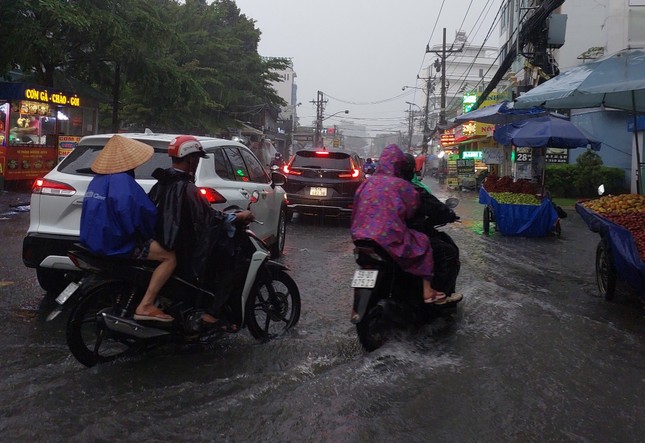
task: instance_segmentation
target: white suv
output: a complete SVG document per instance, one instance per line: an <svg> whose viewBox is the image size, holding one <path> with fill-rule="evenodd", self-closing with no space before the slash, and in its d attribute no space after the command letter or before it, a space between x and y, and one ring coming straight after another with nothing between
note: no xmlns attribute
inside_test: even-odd
<svg viewBox="0 0 645 443"><path fill-rule="evenodd" d="M39 284L45 291L58 292L66 286L65 274L77 270L67 256L69 246L78 241L82 201L88 185L94 175L89 166L113 134L84 136L76 148L54 169L43 178L35 181L32 189L30 223L27 234L23 241L22 259L25 265L36 269ZM251 195L256 189L260 194L260 199L250 207L258 220L265 224L253 224L253 231L270 245L274 259L281 255L284 246L286 230L286 195L281 186L285 183L285 176L276 172L268 174L252 151L242 144L234 141L207 137L198 137L209 157L200 160L195 182L212 206L220 210L248 207ZM155 153L149 161L135 170L137 182L148 192L157 181L150 176L157 167L166 168L172 166L167 151L169 143L176 134L155 134L146 129L145 133L119 134L152 145Z"/></svg>

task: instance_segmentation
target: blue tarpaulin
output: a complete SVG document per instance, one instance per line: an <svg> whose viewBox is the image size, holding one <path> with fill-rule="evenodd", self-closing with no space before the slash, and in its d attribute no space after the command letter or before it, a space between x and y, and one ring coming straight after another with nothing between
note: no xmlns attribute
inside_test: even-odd
<svg viewBox="0 0 645 443"><path fill-rule="evenodd" d="M558 219L558 215L550 199L544 198L540 205L512 204L499 203L481 186L479 193L479 203L491 206L498 231L504 235L514 236L541 237L546 235L553 230Z"/></svg>
<svg viewBox="0 0 645 443"><path fill-rule="evenodd" d="M635 289L641 298L645 300L645 265L640 256L634 240L629 230L610 221L609 220L577 203L575 206L576 210L586 223L591 231L600 234L602 238L607 238L610 246L611 254L614 266L619 277L624 280Z"/></svg>

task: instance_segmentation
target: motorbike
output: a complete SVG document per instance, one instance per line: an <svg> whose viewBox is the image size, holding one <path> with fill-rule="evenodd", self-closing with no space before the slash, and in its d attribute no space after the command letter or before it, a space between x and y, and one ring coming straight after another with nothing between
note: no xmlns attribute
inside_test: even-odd
<svg viewBox="0 0 645 443"><path fill-rule="evenodd" d="M201 319L206 309L216 297L215 293L207 288L197 286L175 275L163 286L158 298L158 306L175 319L170 323L133 319L134 312L142 297L157 263L152 261L116 258L95 255L78 244L68 252L69 257L82 272L81 280L72 282L56 299L59 305L48 317L50 321L66 308L70 311L66 326L67 345L75 358L86 367L144 353L146 349L166 343L187 344L207 344L224 334L222 330L205 327ZM222 308L219 316L238 326L237 333L246 327L254 338L264 342L284 333L296 325L300 317L301 302L298 286L288 273L286 265L270 260L269 247L246 226L236 226L239 247L237 272L232 285L232 292ZM259 194L256 190L251 196L251 203L258 201Z"/></svg>
<svg viewBox="0 0 645 443"><path fill-rule="evenodd" d="M439 317L447 315L456 307L458 301L441 304L427 304L423 302L423 283L421 278L405 272L384 249L372 240L355 240L354 258L358 266L354 273L351 284L354 289L354 297L350 320L355 326L360 343L367 352L372 352L387 342L396 331L415 329L429 323ZM438 229L447 223L439 223L426 227L425 232L429 235L438 235L442 240L457 246L448 234ZM459 199L450 198L444 203L452 209L458 205Z"/></svg>

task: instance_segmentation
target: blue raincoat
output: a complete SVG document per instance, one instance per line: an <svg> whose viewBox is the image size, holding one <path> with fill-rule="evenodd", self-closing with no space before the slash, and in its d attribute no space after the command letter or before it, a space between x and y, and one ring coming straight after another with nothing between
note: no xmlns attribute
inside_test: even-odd
<svg viewBox="0 0 645 443"><path fill-rule="evenodd" d="M83 201L80 229L80 240L82 244L94 253L107 256L126 255L131 255L137 243L153 238L157 216L156 208L141 186L127 173L112 174L95 176L89 185Z"/></svg>

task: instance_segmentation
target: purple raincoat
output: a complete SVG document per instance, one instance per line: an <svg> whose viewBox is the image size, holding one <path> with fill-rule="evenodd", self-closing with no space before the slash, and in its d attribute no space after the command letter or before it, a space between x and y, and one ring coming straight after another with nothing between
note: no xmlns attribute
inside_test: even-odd
<svg viewBox="0 0 645 443"><path fill-rule="evenodd" d="M427 236L420 232L409 229L406 225L405 220L412 217L419 203L419 196L411 183L400 177L401 165L405 164L405 156L396 144L386 146L381 156L375 173L358 188L355 194L351 226L352 240L370 239L376 242L390 254L393 258L406 272L431 280L433 273L432 249Z"/></svg>

